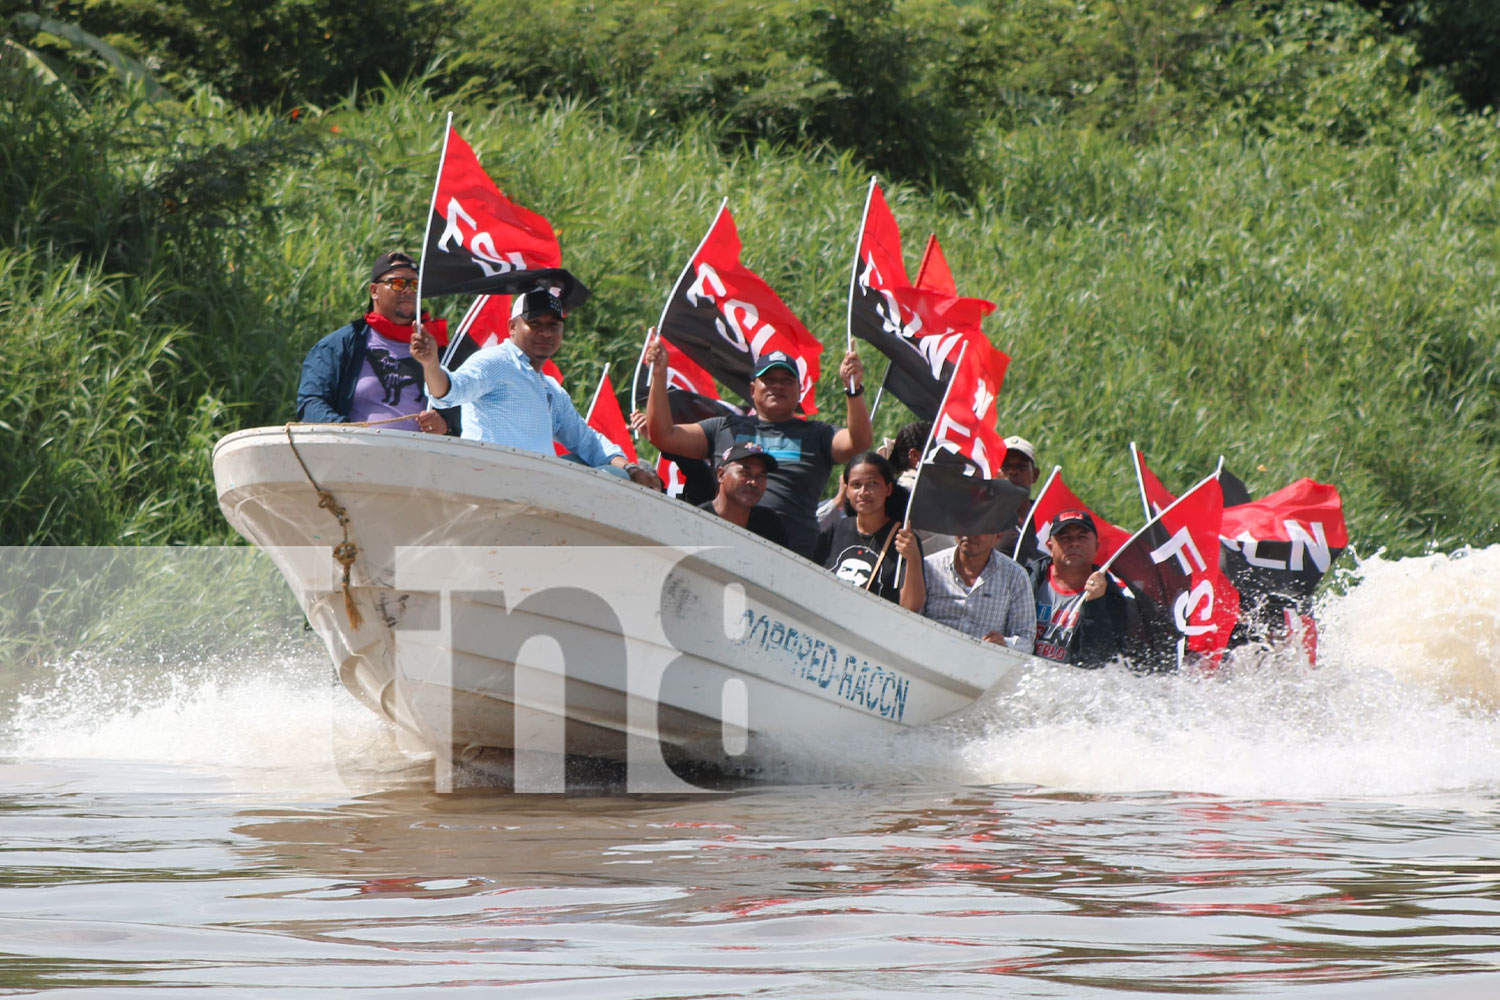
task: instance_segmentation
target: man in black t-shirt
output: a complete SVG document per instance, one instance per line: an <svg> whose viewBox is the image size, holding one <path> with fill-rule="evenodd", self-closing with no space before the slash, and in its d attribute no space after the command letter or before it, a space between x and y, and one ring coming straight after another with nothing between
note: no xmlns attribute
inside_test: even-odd
<svg viewBox="0 0 1500 1000"><path fill-rule="evenodd" d="M674 424L666 392L667 374L666 352L653 334L644 357L654 370L646 409L649 439L660 451L697 459L720 454L738 443L753 442L778 463L771 474L763 506L780 517L790 549L812 559L818 538L816 507L833 468L869 448L873 433L863 395L862 365L856 351L847 352L839 368L847 399L848 426L840 428L818 421L797 418L800 399L799 376L794 359L776 350L758 358L750 385L756 417L716 417L696 423Z"/></svg>
<svg viewBox="0 0 1500 1000"><path fill-rule="evenodd" d="M777 469L777 461L751 441L732 446L720 455L716 470L718 491L714 499L699 505L701 509L712 511L719 516L779 545L786 546L786 537L779 520L772 512L758 505L766 492L769 474Z"/></svg>

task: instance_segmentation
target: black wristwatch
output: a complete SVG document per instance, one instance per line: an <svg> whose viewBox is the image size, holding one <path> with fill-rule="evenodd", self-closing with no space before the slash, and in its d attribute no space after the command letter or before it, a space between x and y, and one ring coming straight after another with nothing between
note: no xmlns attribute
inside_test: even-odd
<svg viewBox="0 0 1500 1000"><path fill-rule="evenodd" d="M865 390L863 383L857 388L852 390L846 387L844 389L844 394L849 398L854 398L862 396Z"/></svg>

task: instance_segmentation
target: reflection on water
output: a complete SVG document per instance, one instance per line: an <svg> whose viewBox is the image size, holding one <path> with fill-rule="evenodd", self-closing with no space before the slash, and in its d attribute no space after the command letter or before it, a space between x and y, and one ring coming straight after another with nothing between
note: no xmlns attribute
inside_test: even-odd
<svg viewBox="0 0 1500 1000"><path fill-rule="evenodd" d="M226 997L455 989L522 996L1112 996L1134 992L1337 997L1491 996L1500 985L1499 718L1496 714L1494 551L1366 565L1364 580L1324 608L1323 664L1316 670L1268 660L1204 679L1038 669L1011 692L933 730L869 745L808 743L782 779L809 782L676 798L432 795L428 763L404 755L374 717L330 684L327 663L297 630L260 653L209 651L190 660L77 655L11 682L0 726L0 984L14 991L72 988L94 995L200 987ZM1448 618L1456 592L1476 611L1457 624Z"/></svg>
<svg viewBox="0 0 1500 1000"><path fill-rule="evenodd" d="M343 988L568 984L593 996L865 996L899 992L1068 996L1115 990L1222 993L1487 973L1500 955L1493 810L1426 801L1400 804L1234 801L1202 796L1099 796L997 788L815 786L766 788L727 796L668 800L432 794L415 788L329 803L237 794L110 793L78 765L56 765L1 806L0 931L9 942L0 969L25 970L32 982L192 984Z"/></svg>

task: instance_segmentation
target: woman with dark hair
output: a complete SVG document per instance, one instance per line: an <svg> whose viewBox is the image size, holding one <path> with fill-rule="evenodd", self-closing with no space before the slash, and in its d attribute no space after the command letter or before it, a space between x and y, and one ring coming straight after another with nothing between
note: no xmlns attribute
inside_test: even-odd
<svg viewBox="0 0 1500 1000"><path fill-rule="evenodd" d="M842 579L911 610L921 612L926 600L922 545L909 527L901 527L905 491L896 486L896 474L889 461L877 452L864 452L854 457L843 471L846 517L840 518L821 532L815 558ZM898 561L903 565L898 578Z"/></svg>

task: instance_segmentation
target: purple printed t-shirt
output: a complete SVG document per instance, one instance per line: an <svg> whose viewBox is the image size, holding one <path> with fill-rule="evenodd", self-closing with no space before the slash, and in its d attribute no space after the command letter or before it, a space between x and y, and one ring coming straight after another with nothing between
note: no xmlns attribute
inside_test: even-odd
<svg viewBox="0 0 1500 1000"><path fill-rule="evenodd" d="M367 345L365 365L356 383L349 420L356 422L415 414L428 407L421 366L410 354L410 344L383 336L372 327L367 330Z"/></svg>

